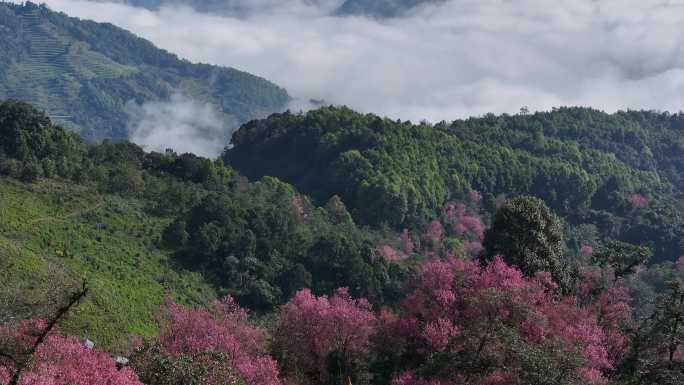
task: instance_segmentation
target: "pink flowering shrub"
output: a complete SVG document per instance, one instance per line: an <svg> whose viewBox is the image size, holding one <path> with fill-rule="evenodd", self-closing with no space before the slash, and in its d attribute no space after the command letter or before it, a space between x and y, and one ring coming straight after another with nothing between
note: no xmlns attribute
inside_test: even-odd
<svg viewBox="0 0 684 385"><path fill-rule="evenodd" d="M462 247L463 252L467 255L476 255L480 254L483 250L484 248L481 242L482 241L477 240L475 241L464 241Z"/></svg>
<svg viewBox="0 0 684 385"><path fill-rule="evenodd" d="M439 221L435 219L436 220L432 220L426 229L423 237L426 242L432 244L433 247L437 247L443 239L444 235L444 229L442 225Z"/></svg>
<svg viewBox="0 0 684 385"><path fill-rule="evenodd" d="M292 372L302 371L312 377L314 381L326 381L329 375L327 369L334 354L337 358L339 367L344 371L345 376L353 376L353 367L369 355L369 339L373 333L376 318L369 303L364 299L352 299L346 289L338 289L334 295L315 297L309 289L300 290L281 310L275 337L275 344L283 359L281 363Z"/></svg>
<svg viewBox="0 0 684 385"><path fill-rule="evenodd" d="M642 195L637 193L629 193L629 192L624 194L625 199L631 204L633 208L639 209L648 207L649 203L649 199Z"/></svg>
<svg viewBox="0 0 684 385"><path fill-rule="evenodd" d="M676 262L675 266L678 271L683 272L684 272L684 256L680 256Z"/></svg>
<svg viewBox="0 0 684 385"><path fill-rule="evenodd" d="M460 252L470 256L479 254L483 250L482 243L484 237L485 227L479 215L479 205L481 198L480 194L475 191L471 191L468 197L468 201L464 203L447 202L442 209L442 217L447 226L451 231L450 235L462 241Z"/></svg>
<svg viewBox="0 0 684 385"><path fill-rule="evenodd" d="M402 261L408 259L408 255L402 252L395 249L388 245L381 246L377 250L378 255L386 261L386 262L391 263Z"/></svg>
<svg viewBox="0 0 684 385"><path fill-rule="evenodd" d="M408 229L404 229L397 240L398 244L396 248L389 245L385 245L378 247L376 251L378 256L379 256L388 263L394 263L403 261L408 259L415 249L415 245L412 240Z"/></svg>
<svg viewBox="0 0 684 385"><path fill-rule="evenodd" d="M540 273L532 278L526 278L517 268L508 266L498 257L485 267L476 262L453 258L448 260L434 259L423 264L413 292L404 301L402 314L393 321L382 322L381 327L392 331L380 331L381 334L402 334L405 343L404 350L416 353L412 361L417 363L430 361L433 377L420 380L408 371L395 378L394 384L462 383L483 384L515 384L524 381L520 376L524 368L529 366L529 360L539 359L539 355L525 353L537 351L560 370L567 370L566 376L578 384L603 384L606 380L604 373L613 369L627 350L627 340L619 330L629 317L627 290L620 284L602 292L584 306L579 306L573 297L563 297L556 294L558 286L547 273ZM486 363L487 369L471 373L469 369ZM453 358L437 365L445 355ZM574 366L568 366L567 362L575 362ZM527 378L535 373L524 373ZM541 377L549 373L537 373Z"/></svg>
<svg viewBox="0 0 684 385"><path fill-rule="evenodd" d="M474 205L479 205L480 201L481 203L482 197L481 195L478 191L474 190L470 190L468 194L469 201Z"/></svg>
<svg viewBox="0 0 684 385"><path fill-rule="evenodd" d="M199 356L209 352L221 353L227 358L233 371L249 385L280 385L279 372L277 364L267 353L265 347L265 336L263 332L249 324L247 318L247 313L237 305L231 297L227 297L219 301L215 301L211 310L200 310L188 309L171 302L167 302L167 324L163 329L159 337L158 342L164 352L172 356Z"/></svg>
<svg viewBox="0 0 684 385"><path fill-rule="evenodd" d="M397 239L396 248L389 245L383 245L377 248L376 252L382 259L389 263L394 263L406 260L415 252L415 244L412 239L408 229L404 229ZM435 242L439 242L442 236L437 235Z"/></svg>
<svg viewBox="0 0 684 385"><path fill-rule="evenodd" d="M398 376L393 379L392 385L446 385L439 380L433 379L423 379L416 377L413 373L409 372L405 372Z"/></svg>
<svg viewBox="0 0 684 385"><path fill-rule="evenodd" d="M98 349L90 349L75 339L53 331L38 348L35 354L32 358L30 366L24 371L20 379L19 385L142 385L133 371L127 367L118 369L114 360L106 353ZM31 321L22 323L16 330L0 330L5 340L10 337L19 349L26 349L34 343L39 331L44 329L45 323L41 321ZM0 358L0 383L5 384L9 383L15 367L6 359Z"/></svg>

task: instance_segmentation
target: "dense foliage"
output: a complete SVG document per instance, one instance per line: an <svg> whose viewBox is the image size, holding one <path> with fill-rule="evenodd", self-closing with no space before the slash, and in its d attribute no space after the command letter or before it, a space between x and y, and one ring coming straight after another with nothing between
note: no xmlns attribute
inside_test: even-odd
<svg viewBox="0 0 684 385"><path fill-rule="evenodd" d="M281 311L275 337L276 349L286 370L292 375L311 379L315 382L330 383L342 383L348 378L354 377L354 382L365 382L369 379L361 376L367 368L370 350L370 338L375 332L377 320L368 301L364 299L355 300L350 297L346 289L338 289L330 298L326 296L316 297L308 290L299 291Z"/></svg>
<svg viewBox="0 0 684 385"><path fill-rule="evenodd" d="M590 109L564 108L544 113L484 117L434 125L395 121L356 113L348 109L329 107L303 114L275 114L268 119L247 123L233 137L234 147L226 151L224 159L237 170L251 178L271 175L291 183L320 203L338 194L357 221L371 225L414 226L436 216L446 200L461 200L471 188L482 193L484 210L492 215L499 201L507 196L528 195L540 198L574 227L594 228L601 239L611 238L648 246L654 251L655 260L674 259L684 252L680 241L684 232L680 214L681 174L684 150L678 143L682 141L682 116L649 112L629 112L610 115Z"/></svg>
<svg viewBox="0 0 684 385"><path fill-rule="evenodd" d="M211 194L169 226L165 234L168 243L180 248L178 255L187 265L198 267L243 304L255 309L270 309L275 305L283 303L299 289L307 287L318 293L328 293L340 285L349 287L356 296L363 296L380 303L392 298L391 280L402 274L375 255L373 235L360 230L351 222L336 223L335 213L323 208L316 208L294 192L293 188L271 177L251 185L246 185L229 193Z"/></svg>
<svg viewBox="0 0 684 385"><path fill-rule="evenodd" d="M277 364L266 352L264 332L247 323L247 313L236 304L231 297L213 302L210 311L187 309L172 303L167 303L165 324L159 337L152 344L139 350L135 355L133 364L143 380L148 379L148 383L168 384L169 379L165 380L159 379L159 374L170 377L170 381L180 381L184 375L192 382L199 374L203 384L240 384L240 380L249 385L281 385ZM183 370L179 372L172 372L170 367L159 367L159 359L165 357L172 362L190 363L190 375ZM206 372L197 373L192 371L193 365L204 365ZM207 367L213 360L221 363L214 367Z"/></svg>
<svg viewBox="0 0 684 385"><path fill-rule="evenodd" d="M557 283L565 288L569 288L569 262L564 258L565 246L563 238L563 226L558 217L539 199L526 197L520 197L508 201L497 210L490 227L486 232L484 238L485 258L490 261L497 257L503 257L507 263L519 267L526 276L533 276L539 272L549 272Z"/></svg>
<svg viewBox="0 0 684 385"><path fill-rule="evenodd" d="M283 303L301 288L310 288L317 293L328 293L342 285L350 288L352 294L366 297L376 303L397 300L401 280L409 274L407 268L390 264L378 257L375 247L381 235L356 227L340 198L333 198L323 207L314 207L307 197L298 194L292 187L274 178L266 178L256 183L249 183L219 161L213 161L190 154L163 153L146 153L135 144L106 142L88 146L75 136L54 125L43 115L24 103L8 101L0 105L0 117L9 123L0 127L6 146L0 145L0 173L30 181L46 177L63 177L90 186L98 191L142 200L148 215L171 218L170 224L152 241L171 252L178 266L199 272L221 292L234 296L240 303L253 309L266 310Z"/></svg>
<svg viewBox="0 0 684 385"><path fill-rule="evenodd" d="M179 93L213 105L227 122L243 122L282 109L290 98L284 90L263 79L234 69L191 63L154 46L149 42L112 25L76 19L29 2L22 5L0 2L0 33L4 37L0 43L0 99L13 98L30 102L47 111L50 115L76 129L88 140L100 140L105 138L120 140L128 138L128 102L142 103L169 99L172 94Z"/></svg>
<svg viewBox="0 0 684 385"><path fill-rule="evenodd" d="M604 304L601 295L590 299L562 297L554 291L558 287L545 272L532 278L525 278L519 269L507 265L498 258L483 267L475 262L457 260L433 261L424 264L415 289L406 300L400 320L394 327L401 331L402 325L414 325L415 330L404 330L407 346L400 350L406 352L404 371L415 366L417 373L401 375L399 381L412 382L404 376L430 378L449 383L505 384L516 383L557 384L579 384L602 383L604 374L609 372L622 358L626 344L620 328L629 318L619 287ZM396 334L389 330L384 338L395 338Z"/></svg>
<svg viewBox="0 0 684 385"><path fill-rule="evenodd" d="M76 135L55 128L50 120L45 115L36 113L30 105L8 101L0 103L0 173L20 177L29 181L41 176L77 177L84 151L81 141Z"/></svg>

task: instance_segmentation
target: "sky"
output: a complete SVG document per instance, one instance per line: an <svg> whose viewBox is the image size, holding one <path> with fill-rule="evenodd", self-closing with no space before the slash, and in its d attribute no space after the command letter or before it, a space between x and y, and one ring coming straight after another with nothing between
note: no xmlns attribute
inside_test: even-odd
<svg viewBox="0 0 684 385"><path fill-rule="evenodd" d="M684 0L451 0L442 5L425 7L399 18L377 20L361 17L332 17L329 12L340 4L340 0L228 0L240 14L214 15L198 13L186 7L166 6L154 11L107 2L97 3L80 0L45 0L49 7L78 17L113 23L191 61L230 66L264 77L286 88L295 99L292 109L306 108L308 99L321 99L330 104L346 105L363 112L371 112L397 119L434 122L492 113L517 113L523 105L534 111L569 105L589 106L608 111L627 109L681 110L684 100Z"/></svg>

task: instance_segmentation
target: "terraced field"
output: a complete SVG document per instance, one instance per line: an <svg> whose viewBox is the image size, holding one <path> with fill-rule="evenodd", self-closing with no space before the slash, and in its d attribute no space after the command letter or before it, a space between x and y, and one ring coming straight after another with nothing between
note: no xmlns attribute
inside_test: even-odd
<svg viewBox="0 0 684 385"><path fill-rule="evenodd" d="M57 28L42 17L40 8L36 8L21 14L21 34L28 43L26 58L15 64L7 73L7 97L28 101L47 112L52 119L69 126L74 124L68 102L71 98L77 98L81 87L78 79L114 79L136 73L135 68L119 64L96 52L90 51L85 44L71 41L68 37L62 36Z"/></svg>
<svg viewBox="0 0 684 385"><path fill-rule="evenodd" d="M9 87L8 97L30 101L47 112L52 118L69 121L70 115L62 102L68 98L69 89L68 85L71 68L67 60L68 44L68 39L61 39L51 26L43 20L37 7L21 15L21 33L29 43L27 58L22 62L18 63L10 72L8 78L16 78L14 87Z"/></svg>

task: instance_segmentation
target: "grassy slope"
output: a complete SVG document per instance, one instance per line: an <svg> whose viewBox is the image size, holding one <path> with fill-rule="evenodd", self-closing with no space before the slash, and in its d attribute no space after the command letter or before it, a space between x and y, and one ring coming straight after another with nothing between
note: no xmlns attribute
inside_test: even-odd
<svg viewBox="0 0 684 385"><path fill-rule="evenodd" d="M201 303L216 295L198 274L172 269L168 255L154 246L155 239L168 220L146 215L140 201L95 193L87 187L53 181L44 181L28 185L6 178L0 178L0 278L7 288L17 284L29 285L20 292L40 294L52 278L51 265L63 267L66 277L73 282L84 278L88 279L91 289L90 297L71 316L64 325L66 331L94 341L115 351L125 349L130 334L145 336L155 335L156 330L154 315L159 308L160 302L166 295L185 303ZM9 293L0 289L0 305Z"/></svg>

